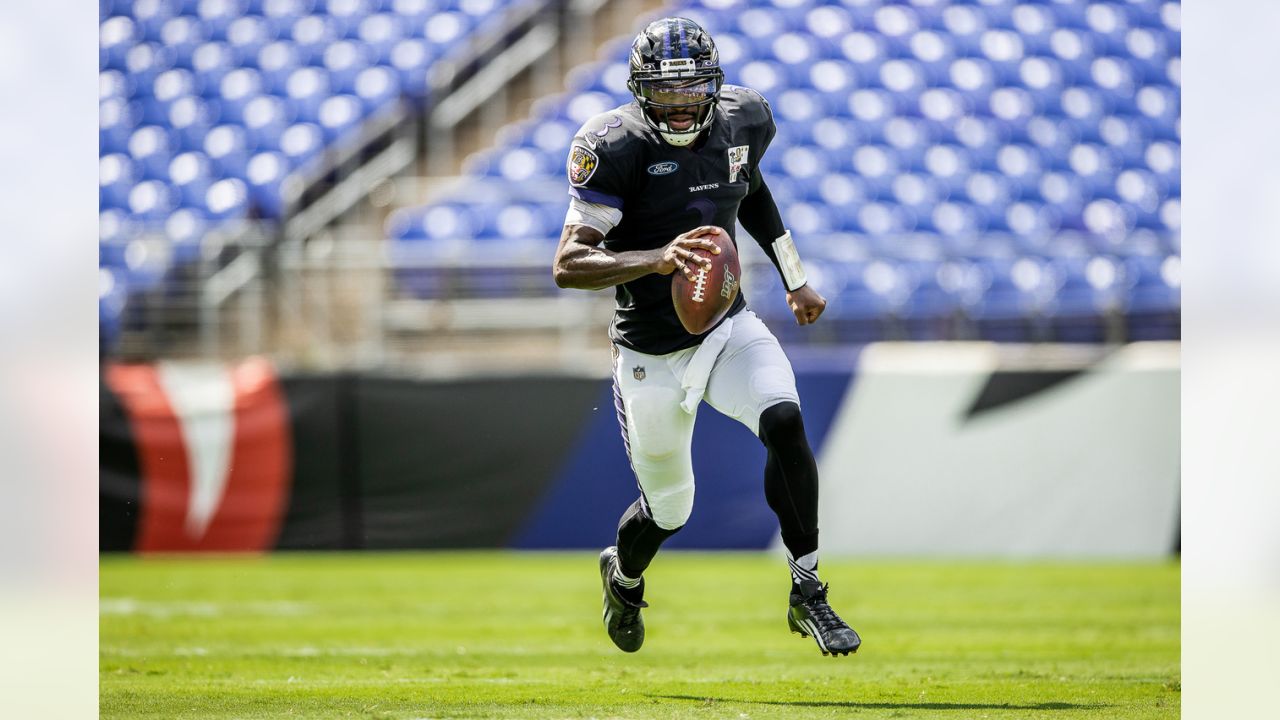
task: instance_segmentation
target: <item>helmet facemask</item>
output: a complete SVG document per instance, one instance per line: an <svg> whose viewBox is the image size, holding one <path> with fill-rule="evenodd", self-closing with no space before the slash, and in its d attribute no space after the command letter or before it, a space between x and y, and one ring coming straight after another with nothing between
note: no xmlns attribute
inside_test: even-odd
<svg viewBox="0 0 1280 720"><path fill-rule="evenodd" d="M712 123L722 81L721 77L697 77L689 79L663 80L632 80L632 91L639 103L649 125L659 132L665 141L672 145L683 146L691 144L703 130Z"/></svg>

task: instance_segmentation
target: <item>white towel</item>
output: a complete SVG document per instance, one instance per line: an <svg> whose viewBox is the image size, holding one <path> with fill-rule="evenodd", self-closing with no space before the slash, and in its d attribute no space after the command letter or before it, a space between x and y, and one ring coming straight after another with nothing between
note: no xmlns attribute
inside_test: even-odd
<svg viewBox="0 0 1280 720"><path fill-rule="evenodd" d="M731 333L733 318L726 318L716 329L706 336L693 355L686 368L682 380L682 387L687 394L680 407L686 412L693 415L704 395L710 374L716 361L727 343Z"/></svg>

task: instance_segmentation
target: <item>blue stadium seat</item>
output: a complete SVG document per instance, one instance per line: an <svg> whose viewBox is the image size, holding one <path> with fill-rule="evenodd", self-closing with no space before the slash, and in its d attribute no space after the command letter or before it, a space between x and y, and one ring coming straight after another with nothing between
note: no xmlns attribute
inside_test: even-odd
<svg viewBox="0 0 1280 720"><path fill-rule="evenodd" d="M128 296L128 287L123 273L109 268L99 268L99 353L104 354L111 352L118 340L122 328L125 309Z"/></svg>
<svg viewBox="0 0 1280 720"><path fill-rule="evenodd" d="M279 149L280 138L293 119L285 100L271 96L260 96L246 104L243 120L250 145L260 150L265 149Z"/></svg>
<svg viewBox="0 0 1280 720"><path fill-rule="evenodd" d="M115 98L99 103L99 145L101 153L127 152L129 140L138 124L138 119L135 111L125 99Z"/></svg>
<svg viewBox="0 0 1280 720"><path fill-rule="evenodd" d="M399 75L401 88L411 96L419 98L425 97L428 91L427 84L427 71L435 56L430 44L421 39L405 39L396 44L391 52L390 63Z"/></svg>
<svg viewBox="0 0 1280 720"><path fill-rule="evenodd" d="M1043 338L1039 316L1053 290L1053 281L1048 266L1042 261L1024 256L1014 260L982 260L978 270L984 276L982 292L964 306L965 313L974 325L978 338L1000 342L1026 342Z"/></svg>
<svg viewBox="0 0 1280 720"><path fill-rule="evenodd" d="M222 222L235 219L241 219L247 216L249 204L248 192L245 182L237 178L228 178L215 182L207 191L203 209L205 214L212 220Z"/></svg>
<svg viewBox="0 0 1280 720"><path fill-rule="evenodd" d="M1101 343L1107 339L1106 315L1120 311L1124 291L1124 268L1112 258L1099 255L1079 260L1056 260L1052 268L1059 278L1055 294L1043 309L1052 326L1053 339L1060 342L1079 343Z"/></svg>
<svg viewBox="0 0 1280 720"><path fill-rule="evenodd" d="M354 84L355 95L364 103L366 114L385 106L400 96L399 76L389 68L378 66L365 69L358 75Z"/></svg>
<svg viewBox="0 0 1280 720"><path fill-rule="evenodd" d="M133 218L139 222L146 223L160 221L167 217L172 210L178 206L176 194L168 183L160 180L145 180L135 185L129 193L129 209Z"/></svg>
<svg viewBox="0 0 1280 720"><path fill-rule="evenodd" d="M168 164L173 154L172 142L167 129L157 125L147 125L139 128L133 132L128 141L129 154L142 178L151 179L164 179L167 175Z"/></svg>
<svg viewBox="0 0 1280 720"><path fill-rule="evenodd" d="M351 131L356 130L363 115L363 107L359 99L351 95L333 95L322 102L319 111L317 121L324 132L327 143L338 142Z"/></svg>
<svg viewBox="0 0 1280 720"><path fill-rule="evenodd" d="M296 48L290 41L275 41L265 45L259 50L255 63L263 82L265 90L278 95L286 93L287 82L292 73L302 66L300 55Z"/></svg>
<svg viewBox="0 0 1280 720"><path fill-rule="evenodd" d="M109 18L101 23L99 35L99 61L100 69L114 69L121 70L125 69L125 56L141 37L135 24L131 17L117 16Z"/></svg>
<svg viewBox="0 0 1280 720"><path fill-rule="evenodd" d="M180 16L167 21L162 29L160 36L160 41L167 51L172 54L174 61L178 67L192 68L194 51L209 39L208 35L204 26L193 18L186 16Z"/></svg>
<svg viewBox="0 0 1280 720"><path fill-rule="evenodd" d="M976 108L988 107L990 95L997 88L997 79L993 66L983 58L961 57L952 62L948 71L949 85L954 88Z"/></svg>
<svg viewBox="0 0 1280 720"><path fill-rule="evenodd" d="M1068 167L1080 181L1085 194L1090 197L1108 194L1112 192L1116 168L1116 162L1114 156L1106 147L1094 144L1081 143L1072 148L1068 155Z"/></svg>
<svg viewBox="0 0 1280 720"><path fill-rule="evenodd" d="M200 210L185 207L175 211L165 222L164 230L170 244L173 262L177 266L198 262L202 255L202 244L209 228L209 223Z"/></svg>
<svg viewBox="0 0 1280 720"><path fill-rule="evenodd" d="M328 15L334 19L340 37L351 39L357 37L359 24L363 19L376 12L375 4L367 0L325 0L325 9Z"/></svg>
<svg viewBox="0 0 1280 720"><path fill-rule="evenodd" d="M392 13L377 13L364 18L358 26L357 39L368 48L376 62L380 64L390 64L393 50L397 44L406 37L406 21L401 17Z"/></svg>
<svg viewBox="0 0 1280 720"><path fill-rule="evenodd" d="M302 122L291 126L281 134L279 146L282 153L289 158L290 166L296 168L304 165L321 154L324 148L324 136L322 128L315 124Z"/></svg>
<svg viewBox="0 0 1280 720"><path fill-rule="evenodd" d="M238 65L254 66L262 48L275 39L276 34L264 18L256 16L245 16L236 19L228 26L226 34L226 41Z"/></svg>
<svg viewBox="0 0 1280 720"><path fill-rule="evenodd" d="M197 8L197 15L201 23L207 31L210 38L219 41L225 41L229 26L244 14L246 4L245 0L201 0Z"/></svg>
<svg viewBox="0 0 1280 720"><path fill-rule="evenodd" d="M211 99L219 97L221 84L226 75L236 67L231 49L225 43L210 42L199 45L193 52L191 66L196 75L200 80L202 96Z"/></svg>
<svg viewBox="0 0 1280 720"><path fill-rule="evenodd" d="M207 191L215 180L213 164L205 154L195 151L178 154L169 165L168 183L178 194L179 204L188 207L202 207Z"/></svg>
<svg viewBox="0 0 1280 720"><path fill-rule="evenodd" d="M336 92L350 94L354 92L355 78L363 70L368 67L370 63L363 46L356 42L343 40L330 44L323 53L323 66L329 73L331 86Z"/></svg>
<svg viewBox="0 0 1280 720"><path fill-rule="evenodd" d="M1177 143L1168 141L1152 142L1144 151L1144 166L1151 170L1164 186L1168 194L1172 196L1180 196L1181 182L1180 153L1180 147Z"/></svg>
<svg viewBox="0 0 1280 720"><path fill-rule="evenodd" d="M889 52L894 58L905 58L911 56L909 42L911 37L920 27L919 18L911 8L894 5L885 5L875 11L872 18L875 29L885 38Z"/></svg>
<svg viewBox="0 0 1280 720"><path fill-rule="evenodd" d="M1130 25L1126 9L1120 4L1107 4L1098 2L1089 4L1085 11L1085 22L1089 30L1101 48L1108 54L1116 55L1125 52L1125 37Z"/></svg>
<svg viewBox="0 0 1280 720"><path fill-rule="evenodd" d="M199 87L195 77L191 71L179 68L166 71L157 76L152 87L151 99L143 100L144 112L143 121L154 124L167 124L171 104L179 99L196 95Z"/></svg>
<svg viewBox="0 0 1280 720"><path fill-rule="evenodd" d="M940 26L934 28L944 32L954 40L957 54L963 56L976 56L980 54L980 42L982 34L989 28L985 15L977 8L971 5L953 4L943 9Z"/></svg>
<svg viewBox="0 0 1280 720"><path fill-rule="evenodd" d="M174 101L169 107L167 122L173 133L179 150L186 151L202 149L204 140L208 132L212 127L211 114L207 104L203 99L196 97L182 97Z"/></svg>
<svg viewBox="0 0 1280 720"><path fill-rule="evenodd" d="M429 42L437 54L442 54L449 51L462 40L473 27L468 15L456 12L444 12L431 15L422 27L422 37Z"/></svg>
<svg viewBox="0 0 1280 720"><path fill-rule="evenodd" d="M1139 113L1146 118L1152 129L1152 135L1154 139L1173 141L1178 140L1177 122L1180 116L1180 96L1172 87L1156 85L1142 87L1136 94L1135 101Z"/></svg>
<svg viewBox="0 0 1280 720"><path fill-rule="evenodd" d="M146 41L155 42L160 41L161 28L167 20L173 17L177 10L173 3L160 0L135 0L131 9L131 14L137 30Z"/></svg>
<svg viewBox="0 0 1280 720"><path fill-rule="evenodd" d="M141 43L129 49L125 57L124 70L131 80L134 92L146 96L152 95L154 82L160 74L174 66L172 53L162 46L150 43Z"/></svg>
<svg viewBox="0 0 1280 720"><path fill-rule="evenodd" d="M228 125L215 126L207 135L203 146L206 154L212 161L219 177L242 177L248 162L250 148L247 133L241 125Z"/></svg>
<svg viewBox="0 0 1280 720"><path fill-rule="evenodd" d="M1043 5L1019 4L1010 13L1011 27L1018 32L1029 55L1043 55L1051 52L1051 35L1057 25L1052 9Z"/></svg>
<svg viewBox="0 0 1280 720"><path fill-rule="evenodd" d="M247 166L246 175L250 198L262 217L277 218L282 216L284 209L281 187L290 170L290 162L287 156L276 152L263 152L253 156Z"/></svg>
<svg viewBox="0 0 1280 720"><path fill-rule="evenodd" d="M220 119L224 122L242 122L245 106L253 99L261 95L265 90L259 71L249 68L238 68L227 73L220 82L218 99L221 115Z"/></svg>
<svg viewBox="0 0 1280 720"><path fill-rule="evenodd" d="M855 148L851 157L853 171L864 180L870 198L887 198L891 196L892 179L898 174L900 167L897 155L888 146L867 144Z"/></svg>
<svg viewBox="0 0 1280 720"><path fill-rule="evenodd" d="M1046 204L1053 207L1063 219L1063 227L1079 230L1084 229L1081 216L1085 203L1090 197L1086 192L1082 183L1077 176L1070 172L1051 171L1042 175L1037 189L1039 199Z"/></svg>
<svg viewBox="0 0 1280 720"><path fill-rule="evenodd" d="M324 15L305 15L297 19L290 29L289 36L297 47L301 62L317 65L322 64L324 50L333 42L337 40L338 36L336 25L332 19Z"/></svg>
<svg viewBox="0 0 1280 720"><path fill-rule="evenodd" d="M1017 81L1020 63L1025 56L1025 48L1018 33L1008 30L991 29L981 35L979 42L979 48L981 55L990 65L998 82L1009 85Z"/></svg>
<svg viewBox="0 0 1280 720"><path fill-rule="evenodd" d="M333 95L330 85L330 75L322 68L308 66L293 70L285 85L285 93L293 115L302 121L317 122L322 104Z"/></svg>
<svg viewBox="0 0 1280 720"><path fill-rule="evenodd" d="M1180 338L1180 299L1181 263L1178 255L1132 258L1126 262L1127 273L1134 279L1125 302L1127 339L1135 341L1148 340L1167 340Z"/></svg>
<svg viewBox="0 0 1280 720"><path fill-rule="evenodd" d="M104 70L99 73L99 102L115 98L128 99L133 91L133 84L121 70Z"/></svg>
<svg viewBox="0 0 1280 720"><path fill-rule="evenodd" d="M416 26L420 27L437 8L437 0L392 0L390 7L391 12L405 19L409 26Z"/></svg>
<svg viewBox="0 0 1280 720"><path fill-rule="evenodd" d="M275 37L284 37L291 33L297 21L304 16L308 15L315 5L314 0L264 0L262 6L262 14Z"/></svg>
<svg viewBox="0 0 1280 720"><path fill-rule="evenodd" d="M99 201L100 209L127 208L129 194L138 178L131 158L123 153L112 153L101 156L99 162L99 180L100 184Z"/></svg>

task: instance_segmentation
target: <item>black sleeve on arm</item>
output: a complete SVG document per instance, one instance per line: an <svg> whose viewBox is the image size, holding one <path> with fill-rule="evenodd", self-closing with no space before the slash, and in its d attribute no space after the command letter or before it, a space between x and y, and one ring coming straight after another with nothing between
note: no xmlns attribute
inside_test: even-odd
<svg viewBox="0 0 1280 720"><path fill-rule="evenodd" d="M743 227L764 251L776 268L785 283L780 264L773 247L774 241L785 233L786 229L772 195L758 167L751 180L748 194L739 205L738 218Z"/></svg>

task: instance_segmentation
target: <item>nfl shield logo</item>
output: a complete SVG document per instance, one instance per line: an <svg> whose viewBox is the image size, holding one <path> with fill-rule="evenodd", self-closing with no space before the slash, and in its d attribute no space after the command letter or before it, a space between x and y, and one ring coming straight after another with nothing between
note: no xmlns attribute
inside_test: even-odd
<svg viewBox="0 0 1280 720"><path fill-rule="evenodd" d="M634 378L638 381L643 381L646 376L646 372L644 366L636 366L633 370L633 374Z"/></svg>

